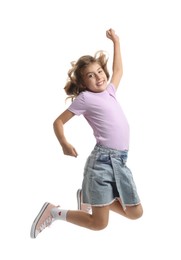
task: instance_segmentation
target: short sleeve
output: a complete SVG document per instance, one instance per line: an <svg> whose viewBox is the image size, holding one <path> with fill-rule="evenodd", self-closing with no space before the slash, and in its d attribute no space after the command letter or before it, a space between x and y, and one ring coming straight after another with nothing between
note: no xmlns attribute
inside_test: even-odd
<svg viewBox="0 0 181 260"><path fill-rule="evenodd" d="M84 93L82 91L73 101L71 105L68 108L68 110L75 114L76 115L80 115L85 113L86 109L85 101L84 97Z"/></svg>
<svg viewBox="0 0 181 260"><path fill-rule="evenodd" d="M115 86L111 83L107 86L107 90L109 94L115 97L116 95L116 90Z"/></svg>

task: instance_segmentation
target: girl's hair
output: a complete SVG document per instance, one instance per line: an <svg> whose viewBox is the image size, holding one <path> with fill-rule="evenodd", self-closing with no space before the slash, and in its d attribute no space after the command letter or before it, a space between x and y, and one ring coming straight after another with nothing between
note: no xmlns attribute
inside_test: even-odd
<svg viewBox="0 0 181 260"><path fill-rule="evenodd" d="M108 80L109 78L109 73L107 67L108 58L106 56L105 52L101 51L99 51L95 53L94 57L87 55L81 57L76 61L78 62L73 62L71 63L72 67L68 72L68 79L64 89L66 93L72 100L81 93L81 92L86 90L86 86L84 85L83 78L83 73L85 68L89 65L93 63L98 63L104 71L107 77Z"/></svg>

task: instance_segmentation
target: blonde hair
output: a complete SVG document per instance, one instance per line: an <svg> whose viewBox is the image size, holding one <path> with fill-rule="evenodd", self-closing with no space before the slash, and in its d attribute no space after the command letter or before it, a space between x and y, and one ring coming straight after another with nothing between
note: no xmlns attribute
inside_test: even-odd
<svg viewBox="0 0 181 260"><path fill-rule="evenodd" d="M106 56L105 52L101 51L97 51L94 56L86 55L81 57L76 61L78 62L73 62L71 63L72 67L68 72L68 79L64 89L66 93L72 100L81 93L81 92L86 90L86 86L84 86L83 77L83 72L85 68L86 67L91 64L94 63L98 63L104 71L107 77L108 80L109 78L109 73L107 67L108 58Z"/></svg>

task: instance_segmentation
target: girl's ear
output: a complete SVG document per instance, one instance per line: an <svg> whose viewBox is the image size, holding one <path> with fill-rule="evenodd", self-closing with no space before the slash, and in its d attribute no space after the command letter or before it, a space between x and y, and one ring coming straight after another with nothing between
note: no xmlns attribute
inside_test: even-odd
<svg viewBox="0 0 181 260"><path fill-rule="evenodd" d="M80 85L79 89L79 93L83 91L87 90L87 87L83 81L82 83L80 83L79 87Z"/></svg>
<svg viewBox="0 0 181 260"><path fill-rule="evenodd" d="M82 78L80 83L79 86L81 87L78 87L82 90L85 90L86 88L86 86L83 78Z"/></svg>
<svg viewBox="0 0 181 260"><path fill-rule="evenodd" d="M87 89L87 88L84 83L81 83L80 86L80 90L83 91Z"/></svg>

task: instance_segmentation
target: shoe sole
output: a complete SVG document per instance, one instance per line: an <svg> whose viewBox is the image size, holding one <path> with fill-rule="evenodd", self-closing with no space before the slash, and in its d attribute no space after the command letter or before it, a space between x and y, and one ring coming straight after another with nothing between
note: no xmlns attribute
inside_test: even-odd
<svg viewBox="0 0 181 260"><path fill-rule="evenodd" d="M36 227L39 220L50 203L46 202L46 204L45 202L37 216L33 222L30 233L30 237L32 238L36 238Z"/></svg>
<svg viewBox="0 0 181 260"><path fill-rule="evenodd" d="M77 200L78 210L81 210L81 189L78 189L77 192Z"/></svg>

